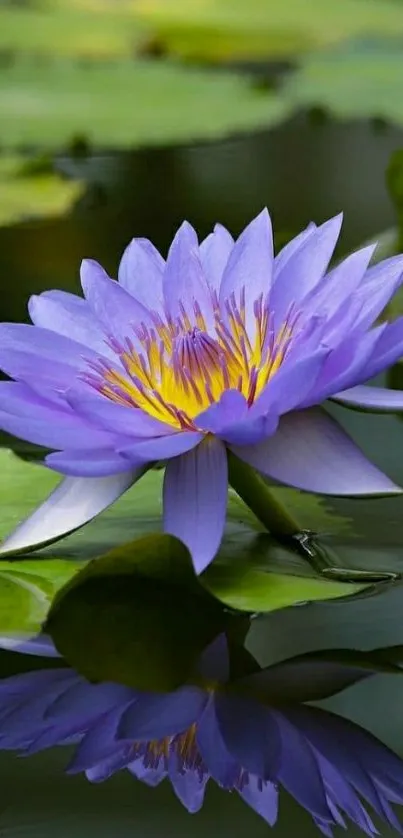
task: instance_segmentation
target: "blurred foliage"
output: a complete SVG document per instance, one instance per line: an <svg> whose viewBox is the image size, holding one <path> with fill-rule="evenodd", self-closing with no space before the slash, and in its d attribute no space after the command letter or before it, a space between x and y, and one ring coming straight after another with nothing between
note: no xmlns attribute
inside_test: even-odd
<svg viewBox="0 0 403 838"><path fill-rule="evenodd" d="M10 147L30 144L54 149L79 135L98 145L130 146L183 141L195 138L213 138L229 132L256 128L277 120L284 115L286 106L272 93L254 88L247 78L228 72L208 72L195 69L184 69L168 62L126 61L107 63L91 62L84 66L66 61L37 64L28 59L21 59L0 72L0 143Z"/></svg>
<svg viewBox="0 0 403 838"><path fill-rule="evenodd" d="M282 91L291 108L323 107L337 117L354 119L371 117L380 118L403 125L403 41L387 40L382 42L366 43L352 42L335 50L314 54L305 60L299 70L289 76Z"/></svg>
<svg viewBox="0 0 403 838"><path fill-rule="evenodd" d="M28 166L25 159L14 155L0 158L0 224L10 224L23 219L47 215L58 215L66 212L82 194L84 189L84 184L79 181L68 180L52 170L52 165L47 161L36 169L32 161Z"/></svg>
<svg viewBox="0 0 403 838"><path fill-rule="evenodd" d="M403 3L392 0L304 0L224 0L132 0L132 10L153 29L155 38L169 51L181 56L219 60L254 58L295 57L307 51L334 44L352 37L359 37L403 34Z"/></svg>

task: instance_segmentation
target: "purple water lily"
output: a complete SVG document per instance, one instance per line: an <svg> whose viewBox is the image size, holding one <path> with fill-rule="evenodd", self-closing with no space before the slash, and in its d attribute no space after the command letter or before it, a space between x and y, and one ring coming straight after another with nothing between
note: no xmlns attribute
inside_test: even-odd
<svg viewBox="0 0 403 838"><path fill-rule="evenodd" d="M206 568L219 548L225 521L228 476L227 451L269 477L300 489L334 495L379 495L401 491L371 463L338 423L318 405L330 396L346 406L385 410L403 409L403 393L361 385L403 355L403 317L391 324L373 325L402 280L403 256L397 256L368 268L375 247L365 247L326 272L341 228L341 215L318 227L313 223L274 257L271 224L265 210L235 240L220 224L200 245L193 227L184 222L174 238L166 262L148 239L134 239L123 254L116 283L95 261L83 261L81 275L84 299L56 290L32 297L28 308L34 325L4 324L0 326L0 367L16 381L0 383L0 427L19 437L55 450L46 459L46 465L67 476L47 502L3 544L2 552L29 549L56 539L85 523L120 496L154 461L167 461L164 483L164 530L180 538L190 548L197 573Z"/></svg>
<svg viewBox="0 0 403 838"><path fill-rule="evenodd" d="M354 723L327 711L301 703L305 701L324 698L372 674L369 668L339 663L335 652L303 655L228 683L228 655L225 640L221 637L202 655L199 685L187 685L171 693L144 693L113 683L91 684L70 668L34 671L0 681L0 749L17 750L27 755L58 745L75 743L76 749L67 771L72 774L83 772L91 782L102 782L121 769L128 769L135 778L154 787L167 777L180 801L191 812L197 812L203 804L206 785L211 780L227 791L235 791L272 826L277 820L279 791L285 789L305 808L325 835L332 835L333 826L344 825L347 817L369 835L378 834L362 801L370 805L381 819L400 831L400 826L389 803L403 803L403 761L374 737Z"/></svg>

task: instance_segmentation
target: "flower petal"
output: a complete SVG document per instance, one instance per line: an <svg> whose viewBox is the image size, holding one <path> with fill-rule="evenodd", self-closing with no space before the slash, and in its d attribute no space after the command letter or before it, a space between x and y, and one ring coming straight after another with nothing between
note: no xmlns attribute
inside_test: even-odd
<svg viewBox="0 0 403 838"><path fill-rule="evenodd" d="M79 744L68 766L67 771L68 774L74 774L90 769L114 754L121 751L122 743L117 742L116 737L119 722L123 712L130 703L130 698L129 700L114 708L99 718L88 730L84 735L82 740ZM130 691L134 696L131 701L135 701L135 696L134 691Z"/></svg>
<svg viewBox="0 0 403 838"><path fill-rule="evenodd" d="M246 771L259 777L263 780L275 781L281 760L281 741L276 718L269 709L256 701L242 696L217 694L215 698L216 715L223 740L227 749Z"/></svg>
<svg viewBox="0 0 403 838"><path fill-rule="evenodd" d="M194 309L194 300L198 303L208 326L213 323L213 307L211 295L202 267L200 256L197 236L193 228L188 222L184 222L176 233L169 251L163 281L164 296L166 311L172 319L182 318L184 309L192 323L196 326L196 313Z"/></svg>
<svg viewBox="0 0 403 838"><path fill-rule="evenodd" d="M106 339L99 322L93 315L90 307L87 301L73 294L66 292L54 290L31 296L28 305L30 317L35 326L44 328L78 342L98 353L107 357L113 357L114 353L107 344Z"/></svg>
<svg viewBox="0 0 403 838"><path fill-rule="evenodd" d="M199 660L197 669L205 682L208 681L216 683L227 683L230 673L230 664L228 642L224 632L215 638L202 653Z"/></svg>
<svg viewBox="0 0 403 838"><path fill-rule="evenodd" d="M45 545L56 541L86 524L115 501L121 495L142 475L143 470L131 470L124 473L102 478L66 478L62 480L46 501L35 510L32 515L16 528L0 546L0 555L31 551Z"/></svg>
<svg viewBox="0 0 403 838"><path fill-rule="evenodd" d="M332 822L333 818L328 805L323 780L313 752L306 738L296 726L292 724L284 713L276 710L272 712L277 719L281 736L282 748L282 755L281 764L278 774L278 778L287 791L311 814L327 822Z"/></svg>
<svg viewBox="0 0 403 838"><path fill-rule="evenodd" d="M69 449L64 451L52 453L45 457L45 462L48 467L66 476L88 478L102 478L125 473L132 471L132 467L126 458L122 457L112 448L100 448L94 451Z"/></svg>
<svg viewBox="0 0 403 838"><path fill-rule="evenodd" d="M0 328L0 368L8 375L13 378L45 384L58 390L72 386L78 380L78 376L87 366L86 359L95 361L98 357L92 350L82 344L47 329L24 324L10 323L1 323Z"/></svg>
<svg viewBox="0 0 403 838"><path fill-rule="evenodd" d="M123 713L118 726L117 739L129 739L139 741L145 741L158 739L184 732L197 721L202 713L208 699L208 692L193 686L185 686L171 693L144 693L130 706Z"/></svg>
<svg viewBox="0 0 403 838"><path fill-rule="evenodd" d="M150 319L150 314L147 308L135 299L116 281L111 279L99 264L92 260L84 259L81 266L81 281L84 294L93 313L98 318L104 329L107 337L113 337L120 343L124 342L126 338L135 339L134 328L143 322L148 323Z"/></svg>
<svg viewBox="0 0 403 838"><path fill-rule="evenodd" d="M275 333L281 328L285 321L291 306L297 304L315 288L323 277L333 253L340 232L342 221L341 214L318 227L311 233L277 274L270 297L270 308L273 313Z"/></svg>
<svg viewBox="0 0 403 838"><path fill-rule="evenodd" d="M18 437L47 448L62 449L66 447L73 447L79 449L103 447L113 444L116 438L115 434L97 428L78 416L65 405L49 401L36 393L28 386L21 382L8 382L0 382L0 428Z"/></svg>
<svg viewBox="0 0 403 838"><path fill-rule="evenodd" d="M199 249L201 261L208 285L212 291L218 294L225 268L234 245L234 239L225 227L220 224L216 224L213 231L200 245Z"/></svg>
<svg viewBox="0 0 403 838"><path fill-rule="evenodd" d="M367 271L364 283L356 294L358 298L362 301L362 309L355 325L357 329L364 330L371 326L375 320L381 313L393 295L402 283L403 277L403 257L400 255L384 260Z"/></svg>
<svg viewBox="0 0 403 838"><path fill-rule="evenodd" d="M171 768L169 773L169 777L174 791L183 806L192 814L197 812L202 808L204 800L206 786L208 779L207 775L200 776L197 770L188 769L183 772Z"/></svg>
<svg viewBox="0 0 403 838"><path fill-rule="evenodd" d="M290 359L289 363L285 362L272 378L252 408L251 413L263 411L265 408L277 416L292 410L299 406L314 387L317 380L320 375L330 351L322 346L317 350L305 357Z"/></svg>
<svg viewBox="0 0 403 838"><path fill-rule="evenodd" d="M276 824L278 813L278 790L275 785L269 782L262 785L258 777L250 776L248 782L238 791L243 800L252 808L272 827Z"/></svg>
<svg viewBox="0 0 403 838"><path fill-rule="evenodd" d="M0 635L0 648L17 652L23 654L46 657L61 657L52 640L48 635L42 634L32 637L26 637L21 634L13 633L13 636Z"/></svg>
<svg viewBox="0 0 403 838"><path fill-rule="evenodd" d="M191 431L171 433L171 435L155 437L149 440L141 440L123 448L119 449L119 453L135 465L144 464L155 461L172 459L191 451L203 440L203 434L198 432Z"/></svg>
<svg viewBox="0 0 403 838"><path fill-rule="evenodd" d="M225 305L234 293L237 304L240 305L241 296L246 291L246 326L250 337L254 336L255 326L254 303L262 294L265 301L272 283L273 261L273 239L271 222L268 210L264 209L244 230L235 243L226 265L221 284L219 298L221 310L225 313Z"/></svg>
<svg viewBox="0 0 403 838"><path fill-rule="evenodd" d="M403 410L403 391L377 387L360 385L336 394L332 399L342 404L343 406L376 412L397 412Z"/></svg>
<svg viewBox="0 0 403 838"><path fill-rule="evenodd" d="M142 410L134 407L126 406L116 403L100 395L85 392L81 389L71 388L66 393L66 400L73 410L96 426L98 425L116 434L122 434L128 438L128 443L131 436L138 439L164 435L175 432L175 428L149 415Z"/></svg>
<svg viewBox="0 0 403 838"><path fill-rule="evenodd" d="M225 788L232 789L239 779L241 767L229 752L223 740L218 723L216 714L215 703L211 698L205 709L197 726L196 733L197 744L203 761L208 771L214 780Z"/></svg>
<svg viewBox="0 0 403 838"><path fill-rule="evenodd" d="M348 662L349 653L342 650L333 650L329 652L307 653L274 665L269 666L238 681L236 685L245 687L254 694L260 696L269 703L288 702L302 702L319 700L327 698L366 678L372 676L377 670L371 668L370 663L366 663L364 659L362 666Z"/></svg>
<svg viewBox="0 0 403 838"><path fill-rule="evenodd" d="M330 314L337 311L340 306L345 307L355 290L362 282L365 277L368 266L375 250L377 245L370 245L351 254L329 272L319 287L312 292L308 299L304 300L304 308L310 316L315 313L321 314L325 310Z"/></svg>
<svg viewBox="0 0 403 838"><path fill-rule="evenodd" d="M120 263L118 273L118 281L125 290L145 307L160 311L163 305L163 291L162 284L165 262L159 252L148 239L134 238L125 250Z"/></svg>
<svg viewBox="0 0 403 838"><path fill-rule="evenodd" d="M164 531L181 539L190 551L196 572L201 573L213 559L220 545L225 522L228 484L228 471L226 449L220 441L212 437L207 437L197 448L169 462L165 473L163 494L164 508Z"/></svg>
<svg viewBox="0 0 403 838"><path fill-rule="evenodd" d="M267 440L256 445L248 447L232 446L234 453L264 474L288 485L305 490L321 494L355 496L400 494L402 490L366 459L364 454L336 421L320 408L311 409L287 414L282 418L277 432Z"/></svg>
<svg viewBox="0 0 403 838"><path fill-rule="evenodd" d="M130 763L127 767L130 773L140 781L151 787L156 787L164 780L167 775L167 770L162 759L157 768L149 768L144 765L143 758L139 758Z"/></svg>
<svg viewBox="0 0 403 838"><path fill-rule="evenodd" d="M302 246L305 242L307 238L311 236L313 232L317 229L317 225L313 222L310 222L306 228L300 233L289 241L280 251L275 257L274 262L274 281L276 281L277 276L282 270L290 259Z"/></svg>

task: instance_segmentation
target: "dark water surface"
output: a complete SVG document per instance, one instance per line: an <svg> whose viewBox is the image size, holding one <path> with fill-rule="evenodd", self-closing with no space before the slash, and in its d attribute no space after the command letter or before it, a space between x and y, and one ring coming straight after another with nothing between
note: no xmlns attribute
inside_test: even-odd
<svg viewBox="0 0 403 838"><path fill-rule="evenodd" d="M370 124L314 124L302 116L277 130L211 145L111 155L78 160L60 157L57 164L63 171L83 175L90 185L74 212L62 218L24 223L0 230L1 320L24 320L28 295L51 287L78 291L78 268L82 257L96 258L114 275L121 251L132 236L148 236L165 251L174 232L185 217L193 223L202 237L219 220L236 232L266 204L271 209L279 243L299 231L310 220L320 221L344 209L345 227L340 250L345 252L394 223L393 211L384 186L384 174L391 152L403 144L403 133L390 127L375 130ZM23 760L3 754L0 759L0 836L54 836L117 838L136 835L164 838L170 835L221 838L244 835L248 831L258 838L269 829L234 796L212 791L201 814L191 817L182 809L167 786L150 790L122 774L103 785L92 787L82 778L64 778L61 771L67 757L61 752ZM263 663L311 649L344 646L363 648L403 643L403 586L397 585L369 599L292 608L255 621L249 641ZM352 522L351 533L322 539L345 565L403 571L403 499L374 501L338 501L334 507ZM403 754L403 682L380 676L326 703L368 727ZM336 409L343 422L373 460L403 485L403 422L394 417L375 417ZM307 816L284 797L277 835L317 835Z"/></svg>

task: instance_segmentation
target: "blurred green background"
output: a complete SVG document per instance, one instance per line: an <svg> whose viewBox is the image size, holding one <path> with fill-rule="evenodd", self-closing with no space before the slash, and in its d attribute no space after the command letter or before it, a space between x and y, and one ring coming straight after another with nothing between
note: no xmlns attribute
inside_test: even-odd
<svg viewBox="0 0 403 838"><path fill-rule="evenodd" d="M13 0L0 0L0 315L2 320L24 320L28 295L53 287L78 290L79 263L84 256L99 259L114 276L121 251L133 235L148 236L165 251L177 226L187 217L204 236L218 219L236 233L266 204L273 215L278 248L312 219L318 222L344 209L345 225L339 252L346 252L367 239L382 237L385 255L397 250L403 222L403 76L403 0ZM269 828L233 796L212 792L202 813L192 818L182 810L167 787L150 791L122 774L101 787L91 787L84 779L63 777L64 754L56 753L25 760L0 754L0 835L6 838L75 838L143 836L202 836L208 831L215 838L245 835L263 836ZM252 639L263 663L320 647L355 646L362 648L403 643L402 588L398 586L375 598L318 604L277 611L256 622ZM402 571L402 500L329 504L310 498L303 514L313 514L347 562ZM375 682L354 688L331 705L361 722L403 753L403 686L380 676ZM373 459L400 483L403 479L402 421L349 414L342 419ZM21 466L3 458L0 477L1 533L6 533L40 496L42 489ZM107 544L126 531L133 538L133 521L127 505L52 552L61 559L80 556L102 538ZM16 625L16 602L34 623L38 617L23 585L18 588L18 573L11 578L8 615L5 608L5 572L2 568L2 624ZM277 834L285 837L317 835L307 816L284 796ZM148 501L137 515L139 529L155 528L158 515ZM395 387L402 383L399 365L390 375ZM393 311L402 313L401 300L396 300ZM27 451L14 441L19 454Z"/></svg>

